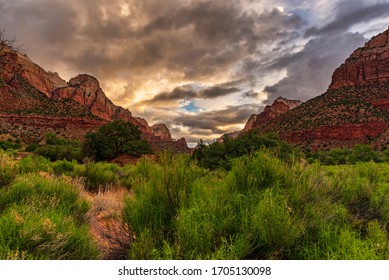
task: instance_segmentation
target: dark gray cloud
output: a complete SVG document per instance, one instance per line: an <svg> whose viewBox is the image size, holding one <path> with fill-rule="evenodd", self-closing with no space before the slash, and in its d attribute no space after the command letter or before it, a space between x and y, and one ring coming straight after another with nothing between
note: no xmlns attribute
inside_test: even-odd
<svg viewBox="0 0 389 280"><path fill-rule="evenodd" d="M296 54L283 57L277 60L268 69L281 69L286 68L287 72L287 76L275 84L264 88L268 95L269 103L279 96L281 96L292 99L299 99L304 101L322 93L328 88L333 71L343 62L345 58L349 56L353 50L363 45L366 40L362 35L358 34L347 33L345 34L340 34L324 37L319 37L312 39L307 43L302 51Z"/></svg>
<svg viewBox="0 0 389 280"><path fill-rule="evenodd" d="M201 112L195 115L191 114L187 114L178 117L174 120L176 124L179 124L185 127L188 127L190 131L196 134L208 135L211 134L223 134L229 131L228 129L222 129L221 127L225 126L240 125L246 122L249 116L253 113L259 112L262 108L262 106L255 104L244 104L246 105L234 106L229 106L225 109L206 112Z"/></svg>
<svg viewBox="0 0 389 280"><path fill-rule="evenodd" d="M268 102L280 95L291 98L305 100L323 92L328 87L333 70L356 48L362 45L366 39L360 34L353 34L349 31L358 24L367 24L375 20L382 20L389 13L389 1L338 0L328 1L281 0L276 2L284 8L275 7L275 1L267 0L167 0L163 1L149 0L68 0L0 0L0 27L5 27L10 35L16 35L28 56L48 70L66 73L66 79L81 73L94 74L109 90L108 95L119 105L128 106L131 111L137 110L136 105L148 105L152 109L134 112L151 121L156 120L169 123L177 137L188 130L197 135L224 133L224 127L242 125L252 113L259 113L257 105L239 105L243 103L260 103L263 98L263 88L269 95ZM202 111L178 117L173 117L183 111L179 108L180 100L201 100ZM371 27L378 30L387 27L385 23ZM219 109L214 102L224 99L231 103L221 102Z"/></svg>
<svg viewBox="0 0 389 280"><path fill-rule="evenodd" d="M21 37L26 44L44 64L51 65L53 57L79 72L87 72L106 79L126 73L129 77L148 74L153 75L163 68L184 74L183 79L206 79L231 67L245 57L261 49L267 43L287 37L290 31L300 28L302 22L299 16L284 14L271 8L260 14L248 11L242 8L246 1L179 1L175 0L159 1L148 0L140 2L133 0L94 1L90 0L79 1L41 0L33 1L15 0L10 5L8 1L2 0L2 15L10 15L0 19L0 23L12 27L11 31ZM38 44L46 46L44 54L34 49ZM126 2L129 6L129 14L122 13L122 6ZM33 38L27 34L33 34Z"/></svg>
<svg viewBox="0 0 389 280"><path fill-rule="evenodd" d="M179 87L174 89L170 92L162 92L156 95L151 99L142 101L141 103L142 105L147 104L154 104L161 103L176 102L181 100L198 99L212 99L225 96L239 91L239 89L235 87L227 87L227 88L219 86L210 87L200 90L195 90L195 85L187 85Z"/></svg>
<svg viewBox="0 0 389 280"><path fill-rule="evenodd" d="M388 16L389 12L389 3L384 2L373 5L368 5L365 1L350 0L346 1L340 1L336 8L336 15L335 19L322 27L312 27L307 30L305 36L314 36L326 34L335 33L339 34L346 31L351 27L359 23L368 22L369 20L376 19L382 17Z"/></svg>

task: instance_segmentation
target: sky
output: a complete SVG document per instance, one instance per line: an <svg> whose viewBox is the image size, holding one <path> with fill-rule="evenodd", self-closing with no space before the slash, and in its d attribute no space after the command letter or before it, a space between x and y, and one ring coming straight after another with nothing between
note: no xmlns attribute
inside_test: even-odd
<svg viewBox="0 0 389 280"><path fill-rule="evenodd" d="M198 0L0 0L0 26L10 38L15 36L24 53L47 71L57 72L65 81L84 72L96 77L105 93L115 104L127 108L136 116L145 118L149 124L165 123L175 139L185 137L190 145L196 144L200 139L211 142L225 133L242 129L251 114L260 113L266 105L271 104L278 96L305 101L325 92L330 83L332 73L356 48L360 47L373 36L387 29L389 24L389 0Z"/></svg>

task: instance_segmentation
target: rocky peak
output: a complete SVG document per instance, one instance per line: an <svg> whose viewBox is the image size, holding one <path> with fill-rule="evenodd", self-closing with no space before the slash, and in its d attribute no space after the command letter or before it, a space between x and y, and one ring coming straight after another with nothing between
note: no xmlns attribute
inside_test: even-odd
<svg viewBox="0 0 389 280"><path fill-rule="evenodd" d="M106 121L121 120L130 122L139 128L142 133L142 137L149 142L168 141L174 142L169 144L173 145L177 144L172 139L170 132L167 127L163 125L159 125L156 129L158 135L156 135L148 124L146 120L134 117L129 110L115 105L111 101L105 94L101 88L99 82L96 78L86 74L81 74L71 79L67 83L55 72L48 72L33 62L26 56L0 42L0 78L3 82L4 92L23 93L25 98L21 98L17 99L18 108L15 105L15 98L11 93L6 95L0 95L0 103L8 105L1 107L3 113L19 111L24 113L33 107L35 116L42 111L38 107L37 95L42 104L53 104L49 102L43 102L39 94L43 93L50 100L57 104L67 104L66 101L69 100L77 104L76 115L91 116L91 114L102 119L98 122L103 125ZM46 108L54 118L58 112L52 108ZM86 130L90 128L85 126ZM183 143L177 143L178 146ZM31 103L29 107L27 103Z"/></svg>
<svg viewBox="0 0 389 280"><path fill-rule="evenodd" d="M269 121L274 119L288 111L295 108L303 103L298 100L292 100L281 97L278 97L271 105L267 105L264 109L260 114L255 114L251 115L245 126L243 130L248 131L257 128L259 128L267 124Z"/></svg>
<svg viewBox="0 0 389 280"><path fill-rule="evenodd" d="M374 37L362 47L354 51L351 55L340 67L335 70L332 77L332 81L329 87L331 89L338 89L342 87L369 84L377 82L383 82L389 80L389 29Z"/></svg>
<svg viewBox="0 0 389 280"><path fill-rule="evenodd" d="M133 117L130 111L114 104L111 101L105 94L101 88L99 82L95 77L85 74L82 74L70 79L67 87L58 88L53 91L51 97L55 99L60 99L69 98L74 100L81 104L86 110L96 116L108 121L117 120L122 120L130 122L139 128L146 140L153 141L158 141L158 139L153 133L147 122L143 119Z"/></svg>
<svg viewBox="0 0 389 280"><path fill-rule="evenodd" d="M3 45L0 49L0 63L2 71L1 76L6 83L11 83L15 80L19 79L23 79L33 87L48 96L50 96L52 90L59 86L66 86L66 82L56 73L47 72L39 66L33 62L25 55L7 46Z"/></svg>
<svg viewBox="0 0 389 280"><path fill-rule="evenodd" d="M162 123L163 124L154 124L151 128L153 132L156 136L161 138L162 140L167 141L171 141L173 140L170 132L166 125Z"/></svg>

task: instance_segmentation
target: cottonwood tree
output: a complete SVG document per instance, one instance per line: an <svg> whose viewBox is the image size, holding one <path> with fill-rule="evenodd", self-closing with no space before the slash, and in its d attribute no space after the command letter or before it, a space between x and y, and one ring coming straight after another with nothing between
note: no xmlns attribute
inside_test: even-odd
<svg viewBox="0 0 389 280"><path fill-rule="evenodd" d="M113 121L101 127L95 132L87 134L83 149L86 156L91 157L96 160L107 160L112 159L121 154L129 154L135 156L140 156L152 152L149 143L141 139L141 134L138 128L134 125L128 122L120 121Z"/></svg>

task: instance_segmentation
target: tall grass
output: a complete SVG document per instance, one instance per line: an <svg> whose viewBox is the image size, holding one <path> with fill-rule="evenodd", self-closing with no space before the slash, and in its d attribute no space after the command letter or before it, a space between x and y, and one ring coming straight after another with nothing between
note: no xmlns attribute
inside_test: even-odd
<svg viewBox="0 0 389 280"><path fill-rule="evenodd" d="M132 169L132 187L136 195L126 201L124 212L124 218L136 235L136 242L132 243L129 253L129 258L154 259L389 259L387 248L388 241L389 195L389 168L388 164L360 163L354 166L323 167L317 164L310 165L300 162L284 162L274 157L271 151L260 151L254 154L234 160L230 171L205 172L179 158L159 164L144 162Z"/></svg>
<svg viewBox="0 0 389 280"><path fill-rule="evenodd" d="M18 171L18 167L15 161L6 153L1 150L0 151L0 188L1 188L8 185L16 176Z"/></svg>
<svg viewBox="0 0 389 280"><path fill-rule="evenodd" d="M133 247L138 249L132 251L137 253L131 254L131 258L150 258L154 250L145 250L144 247L149 246L156 249L163 245L163 241L171 239L173 232L173 225L179 209L188 203L194 181L205 174L206 171L194 165L190 160L188 156L175 156L167 153L160 156L160 164L152 164L145 162L141 163L134 173L133 180L139 184L133 184L134 197L127 200L125 209L123 214L129 226L138 235L137 240ZM141 175L147 176L145 178ZM143 179L138 178L143 177Z"/></svg>
<svg viewBox="0 0 389 280"><path fill-rule="evenodd" d="M80 197L77 189L64 180L52 177L44 178L35 174L30 174L19 177L8 187L0 190L0 259L94 259L98 257L97 247L92 240L86 221L86 213L89 208L88 203Z"/></svg>

